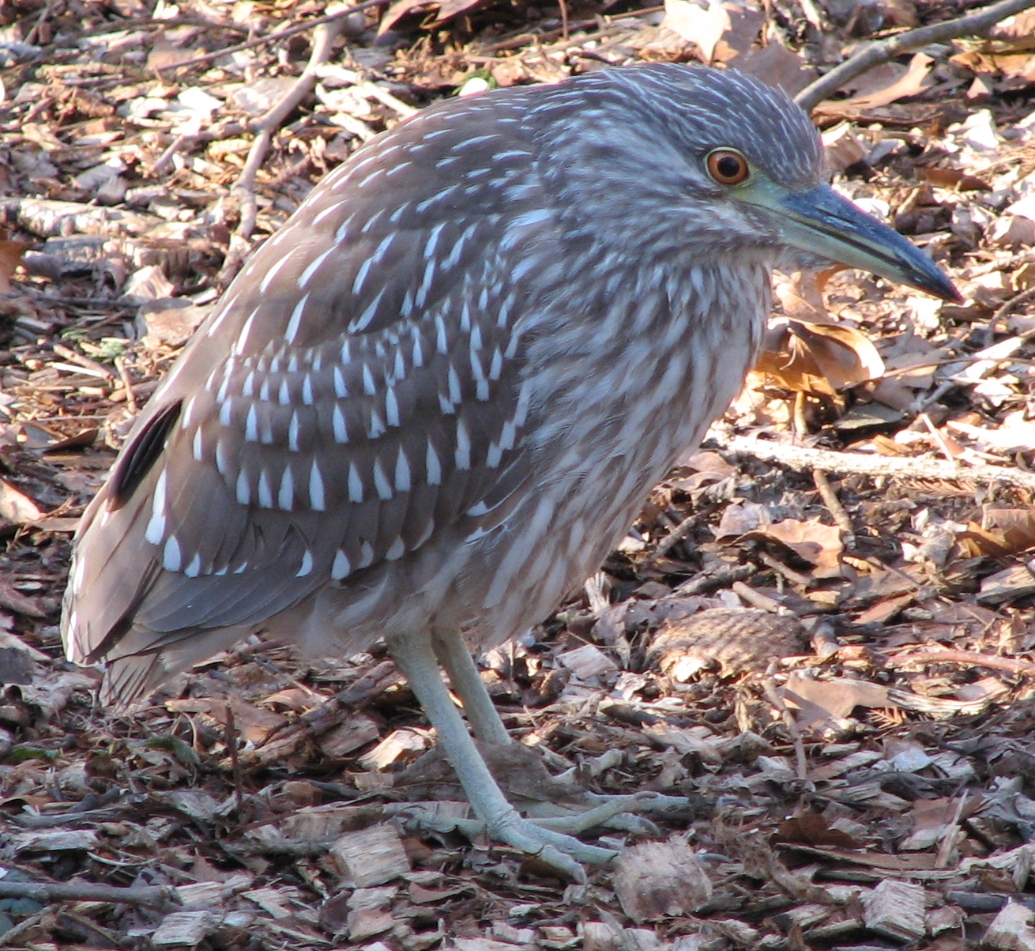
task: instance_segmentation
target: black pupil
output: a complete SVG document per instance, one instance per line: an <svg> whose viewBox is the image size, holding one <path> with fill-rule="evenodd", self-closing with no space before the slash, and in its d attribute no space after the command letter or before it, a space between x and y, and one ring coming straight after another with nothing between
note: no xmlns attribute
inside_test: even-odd
<svg viewBox="0 0 1035 951"><path fill-rule="evenodd" d="M737 178L742 172L741 161L736 157L727 155L719 158L717 164L717 168L720 176L727 179Z"/></svg>

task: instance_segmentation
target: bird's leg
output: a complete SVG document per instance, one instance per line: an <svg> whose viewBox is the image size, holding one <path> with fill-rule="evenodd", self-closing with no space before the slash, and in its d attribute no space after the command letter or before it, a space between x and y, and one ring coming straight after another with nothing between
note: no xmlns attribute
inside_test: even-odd
<svg viewBox="0 0 1035 951"><path fill-rule="evenodd" d="M484 743L504 745L511 743L509 735L487 691L468 648L458 631L435 632L432 636L432 646L436 656L448 675L452 686L461 699L465 715L472 728L477 739Z"/></svg>
<svg viewBox="0 0 1035 951"><path fill-rule="evenodd" d="M648 792L615 796L580 792L582 809L562 806L548 800L540 801L531 800L526 807L528 820L537 826L570 835L578 835L592 828L602 826L616 830L641 834L655 835L659 832L654 825L637 813L666 811L687 807L687 799ZM453 688L461 700L466 718L479 742L512 746L512 742L487 691L468 648L460 634L455 632L435 632L431 638L432 647L439 661L448 674Z"/></svg>
<svg viewBox="0 0 1035 951"><path fill-rule="evenodd" d="M456 773L474 812L485 825L489 836L527 854L534 855L575 881L585 881L585 873L580 863L603 864L615 857L614 851L588 845L573 837L540 827L521 817L508 801L492 776L467 729L439 673L430 634L424 633L393 639L389 645L390 652L437 732L439 742Z"/></svg>

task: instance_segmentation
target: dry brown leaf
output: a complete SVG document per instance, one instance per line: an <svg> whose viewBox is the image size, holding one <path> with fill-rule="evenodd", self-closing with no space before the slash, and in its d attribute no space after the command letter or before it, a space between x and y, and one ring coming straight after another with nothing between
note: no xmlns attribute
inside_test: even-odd
<svg viewBox="0 0 1035 951"><path fill-rule="evenodd" d="M399 0L387 9L378 27L378 34L383 35L405 17L412 14L437 8L430 25L438 25L458 15L469 12L482 4L484 0L445 0L441 2L434 0Z"/></svg>
<svg viewBox="0 0 1035 951"><path fill-rule="evenodd" d="M716 540L722 541L742 536L752 531L771 524L771 519L765 506L754 502L738 500L726 507L715 531Z"/></svg>
<svg viewBox="0 0 1035 951"><path fill-rule="evenodd" d="M166 702L167 708L175 712L192 713L208 719L221 729L226 729L232 719L234 732L252 745L261 745L274 733L286 726L288 722L286 717L236 697L224 698L200 698L172 699Z"/></svg>
<svg viewBox="0 0 1035 951"><path fill-rule="evenodd" d="M912 27L918 26L920 21L917 12L915 4L907 0L883 0L880 7L885 18L885 26Z"/></svg>
<svg viewBox="0 0 1035 951"><path fill-rule="evenodd" d="M1035 49L1035 10L1025 10L994 25L986 35L988 40L1000 44L1009 44L1012 48L1021 49Z"/></svg>
<svg viewBox="0 0 1035 951"><path fill-rule="evenodd" d="M814 813L806 813L800 816L790 818L781 822L771 841L775 843L790 843L807 845L815 847L829 846L852 849L861 848L861 843L843 831L831 828L824 816Z"/></svg>
<svg viewBox="0 0 1035 951"><path fill-rule="evenodd" d="M821 725L826 721L844 720L857 707L896 710L897 706L889 697L887 687L869 682L840 678L821 681L792 673L782 691L785 700L800 709L799 726L802 730Z"/></svg>
<svg viewBox="0 0 1035 951"><path fill-rule="evenodd" d="M791 550L799 557L813 566L812 574L817 578L841 577L841 565L840 560L843 549L840 531L837 527L825 525L818 519L803 521L795 519L786 519L749 533L744 537L775 540Z"/></svg>
<svg viewBox="0 0 1035 951"><path fill-rule="evenodd" d="M35 501L8 481L0 479L0 517L16 524L23 524L35 522L44 517L46 513L37 505Z"/></svg>
<svg viewBox="0 0 1035 951"><path fill-rule="evenodd" d="M985 510L985 515L1002 534L1004 541L1016 551L1024 550L1035 546L1035 513L1029 508L1009 508L991 507Z"/></svg>
<svg viewBox="0 0 1035 951"><path fill-rule="evenodd" d="M967 68L978 74L1001 73L1004 77L1020 79L1030 82L1035 81L1035 56L1025 53L987 54L974 51L969 51L949 58L951 63Z"/></svg>
<svg viewBox="0 0 1035 951"><path fill-rule="evenodd" d="M33 246L29 243L20 241L2 239L0 243L0 293L8 293L12 289L11 280L16 269L21 264L23 254Z"/></svg>
<svg viewBox="0 0 1035 951"><path fill-rule="evenodd" d="M984 804L983 797L975 795L968 797L962 804L957 796L933 799L920 799L914 803L912 811L912 829L910 835L899 844L899 849L906 851L918 851L929 848L938 843L953 826L975 814Z"/></svg>
<svg viewBox="0 0 1035 951"><path fill-rule="evenodd" d="M926 81L934 60L923 53L916 53L912 58L906 73L898 80L878 91L869 94L854 97L842 104L861 109L872 109L887 106L901 99L916 95L931 84Z"/></svg>
<svg viewBox="0 0 1035 951"><path fill-rule="evenodd" d="M863 160L869 152L869 146L862 141L851 123L842 122L822 132L822 137L827 164L833 171L842 171Z"/></svg>
<svg viewBox="0 0 1035 951"><path fill-rule="evenodd" d="M735 538L777 541L814 566L813 575L818 578L841 576L840 559L843 548L839 528L826 525L817 519L805 521L790 518L773 524L766 506L751 502L740 502L727 506L715 532L718 541Z"/></svg>
<svg viewBox="0 0 1035 951"><path fill-rule="evenodd" d="M758 51L751 49L759 39L760 33L766 22L765 13L761 7L747 6L727 1L723 4L728 14L730 26L722 35L714 50L714 62L729 62L736 58L737 69L743 69L742 61L748 54ZM756 72L752 74L765 78L764 73ZM775 49L780 49L779 44L771 44ZM775 58L771 64L775 67L776 63ZM765 66L760 62L759 67Z"/></svg>
<svg viewBox="0 0 1035 951"><path fill-rule="evenodd" d="M694 470L692 475L667 480L670 485L688 492L693 492L706 485L717 483L736 476L738 469L730 464L718 453L706 451L701 451L692 454L680 463L681 468Z"/></svg>
<svg viewBox="0 0 1035 951"><path fill-rule="evenodd" d="M885 598L878 601L855 618L855 623L861 626L877 623L882 624L887 622L902 610L912 604L916 598L915 593L911 593Z"/></svg>
<svg viewBox="0 0 1035 951"><path fill-rule="evenodd" d="M962 421L952 420L946 421L946 427L973 439L978 449L985 451L1018 452L1030 452L1035 445L1035 421L1024 419L1024 411L1018 411L1005 416L999 426L993 429L972 425Z"/></svg>
<svg viewBox="0 0 1035 951"><path fill-rule="evenodd" d="M837 324L820 324L787 318L783 321L774 321L768 332L764 350L756 364L755 370L769 375L785 388L795 392L832 395L850 386L880 378L884 372L884 364L876 348L865 334L853 328Z"/></svg>
<svg viewBox="0 0 1035 951"><path fill-rule="evenodd" d="M481 4L484 0L446 0L440 4L436 16L435 25L441 24L451 18L470 11Z"/></svg>
<svg viewBox="0 0 1035 951"><path fill-rule="evenodd" d="M922 172L923 179L937 187L965 191L991 191L992 187L980 178L958 169L938 167L925 167Z"/></svg>
<svg viewBox="0 0 1035 951"><path fill-rule="evenodd" d="M29 617L40 619L47 616L47 611L43 609L38 600L18 591L9 579L0 577L0 606L7 608L16 613ZM0 626L2 626L2 615L0 615Z"/></svg>
<svg viewBox="0 0 1035 951"><path fill-rule="evenodd" d="M166 69L170 69L190 62L200 52L192 48L182 48L171 44L160 34L156 39L147 57L147 67L157 72Z"/></svg>
<svg viewBox="0 0 1035 951"><path fill-rule="evenodd" d="M786 316L802 321L827 324L835 322L827 310L820 276L816 271L799 271L786 280L778 280L773 288Z"/></svg>
<svg viewBox="0 0 1035 951"><path fill-rule="evenodd" d="M988 508L984 513L990 525L986 527L973 522L969 523L967 530L956 537L963 557L986 556L1000 558L1035 547L1035 513L1028 509Z"/></svg>
<svg viewBox="0 0 1035 951"><path fill-rule="evenodd" d="M815 79L816 71L805 63L801 56L775 40L762 47L750 48L736 56L731 65L742 72L755 76L769 85L781 88L789 95L795 95ZM720 51L727 41L725 36L718 46ZM721 52L716 55L719 60L723 60Z"/></svg>

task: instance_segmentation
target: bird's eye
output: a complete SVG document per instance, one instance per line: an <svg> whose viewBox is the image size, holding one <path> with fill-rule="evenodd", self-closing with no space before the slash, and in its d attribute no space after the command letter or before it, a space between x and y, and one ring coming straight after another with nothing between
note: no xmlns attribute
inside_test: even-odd
<svg viewBox="0 0 1035 951"><path fill-rule="evenodd" d="M732 186L742 183L749 177L751 169L746 158L738 151L728 148L721 148L711 151L706 158L706 167L709 175L716 183L726 186Z"/></svg>

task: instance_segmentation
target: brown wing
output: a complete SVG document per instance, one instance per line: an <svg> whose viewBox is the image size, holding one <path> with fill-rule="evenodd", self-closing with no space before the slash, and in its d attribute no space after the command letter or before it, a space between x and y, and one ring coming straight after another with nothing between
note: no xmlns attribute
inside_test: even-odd
<svg viewBox="0 0 1035 951"><path fill-rule="evenodd" d="M191 640L184 667L332 582L344 582L385 560L405 558L447 530L496 525L529 469L520 436L528 407L523 364L519 248L552 239L553 228L515 105L490 99L425 114L376 141L321 184L279 233L254 256L142 414L107 483L84 515L62 624L70 658L89 661L152 653ZM202 635L225 631L216 642Z"/></svg>

